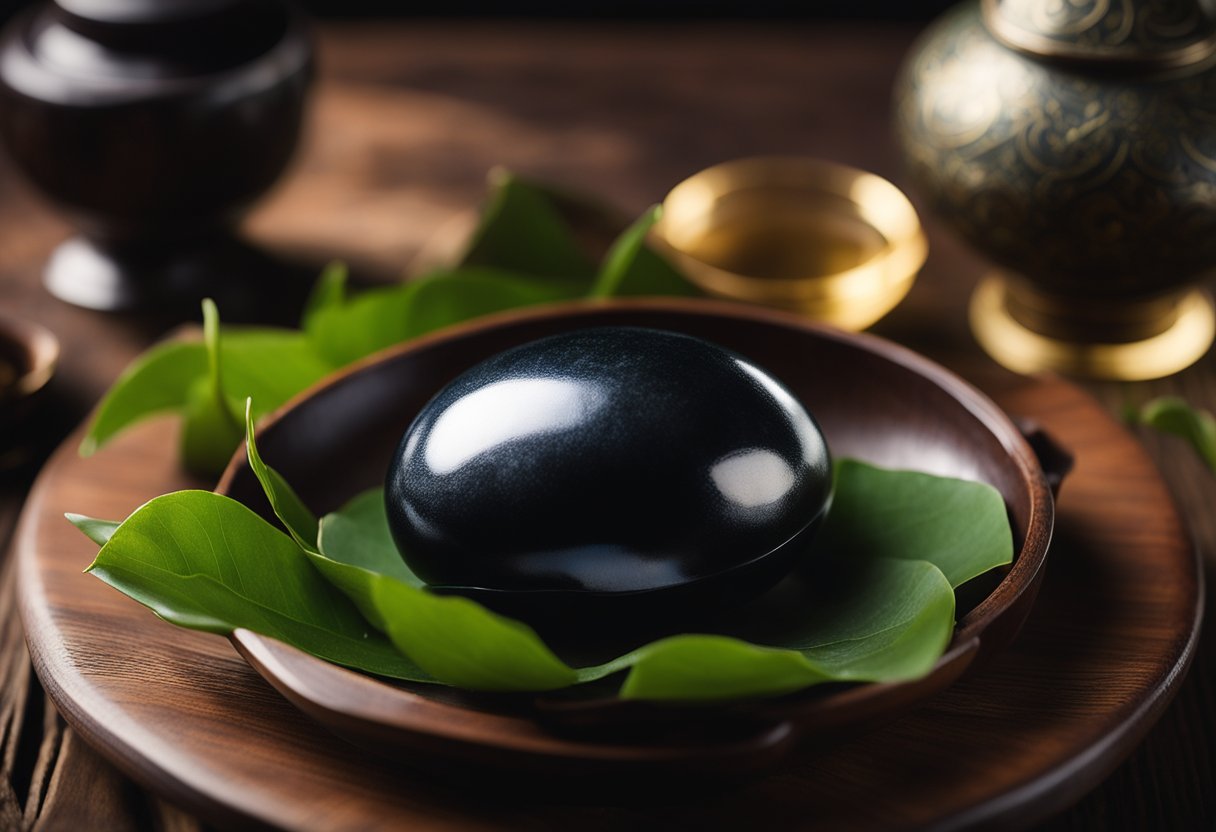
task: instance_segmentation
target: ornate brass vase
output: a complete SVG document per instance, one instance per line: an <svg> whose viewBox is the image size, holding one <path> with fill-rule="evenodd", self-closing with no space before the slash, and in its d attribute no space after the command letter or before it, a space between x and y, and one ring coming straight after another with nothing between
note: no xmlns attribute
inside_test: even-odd
<svg viewBox="0 0 1216 832"><path fill-rule="evenodd" d="M1104 378L1141 379L1171 374L1191 364L1209 349L1216 329L1211 297L1197 285L1216 264L1216 25L1203 0L983 0L958 7L931 26L911 54L896 90L898 128L912 179L943 219L1000 267L981 281L970 306L972 329L983 348L1004 365L1021 372L1045 369Z"/></svg>

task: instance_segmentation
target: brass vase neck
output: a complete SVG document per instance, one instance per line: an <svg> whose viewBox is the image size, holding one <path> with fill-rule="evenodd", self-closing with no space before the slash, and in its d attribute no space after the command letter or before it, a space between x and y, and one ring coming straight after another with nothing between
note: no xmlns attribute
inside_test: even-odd
<svg viewBox="0 0 1216 832"><path fill-rule="evenodd" d="M1203 62L1216 54L1216 22L1205 0L1084 0L1062 3L1057 0L981 0L984 24L994 37L1008 47L1036 58L1128 70L1155 71L1179 68Z"/></svg>

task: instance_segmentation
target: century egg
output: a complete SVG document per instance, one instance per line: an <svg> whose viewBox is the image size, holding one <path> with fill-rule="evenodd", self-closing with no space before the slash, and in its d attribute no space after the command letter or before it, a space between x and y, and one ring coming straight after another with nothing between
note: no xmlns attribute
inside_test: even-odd
<svg viewBox="0 0 1216 832"><path fill-rule="evenodd" d="M748 359L705 340L671 332L631 327L602 327L544 338L497 354L459 375L424 406L404 435L391 462L386 484L386 507L392 535L407 564L433 588L465 595L527 619L529 615L645 617L711 611L756 595L787 574L826 511L832 489L829 450L816 421L783 384Z"/></svg>

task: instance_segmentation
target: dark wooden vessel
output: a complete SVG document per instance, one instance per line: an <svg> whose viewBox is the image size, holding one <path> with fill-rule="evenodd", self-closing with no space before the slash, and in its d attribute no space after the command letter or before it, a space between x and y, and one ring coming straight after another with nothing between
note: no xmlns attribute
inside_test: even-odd
<svg viewBox="0 0 1216 832"><path fill-rule="evenodd" d="M830 693L814 689L778 699L735 703L715 708L666 706L608 698L540 697L522 710L518 698L464 695L451 703L450 691L422 684L407 689L371 684L252 633L240 632L235 644L276 687L336 732L364 745L403 756L424 749L433 760L482 763L509 770L524 767L554 776L610 770L617 778L640 770L673 773L753 770L770 763L799 740L838 733L879 716L890 716L954 683L977 661L1007 646L1030 611L1042 577L1054 516L1052 499L1033 450L1014 424L987 398L944 369L891 342L823 327L794 314L710 301L637 299L510 313L418 340L335 376L284 409L259 436L263 455L320 514L381 483L401 435L421 408L448 381L491 355L542 337L598 326L639 326L695 335L731 350L773 374L815 415L835 456L861 458L880 465L983 480L1000 490L1009 509L1018 555L999 586L970 587L973 597L961 603L956 636L931 674L912 682L853 686ZM217 489L274 517L243 454L237 454ZM677 740L665 739L679 725Z"/></svg>
<svg viewBox="0 0 1216 832"><path fill-rule="evenodd" d="M237 311L250 307L260 272L273 272L267 258L234 237L233 226L247 208L280 177L296 147L313 69L313 48L302 19L285 0L56 0L31 9L10 23L0 42L0 135L17 166L81 231L53 252L44 275L49 290L67 301L97 309L194 308L206 294L225 298Z"/></svg>

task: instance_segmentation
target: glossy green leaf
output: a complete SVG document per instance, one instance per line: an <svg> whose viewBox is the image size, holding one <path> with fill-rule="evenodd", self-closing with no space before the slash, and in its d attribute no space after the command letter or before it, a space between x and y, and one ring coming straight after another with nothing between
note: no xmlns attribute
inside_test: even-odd
<svg viewBox="0 0 1216 832"><path fill-rule="evenodd" d="M560 661L530 628L465 599L436 596L427 590L399 556L388 530L382 489L365 492L320 522L319 550L303 548L317 570L354 603L368 621L389 636L393 643L428 673L448 684L473 689L508 690L544 690L568 686L578 680L575 671ZM311 516L280 475L261 461L252 430L246 439L250 461L280 520L305 532L303 515Z"/></svg>
<svg viewBox="0 0 1216 832"><path fill-rule="evenodd" d="M1148 426L1162 432L1176 436L1188 442L1209 469L1216 474L1216 418L1208 411L1191 407L1185 400L1173 396L1154 399L1131 413L1130 421Z"/></svg>
<svg viewBox="0 0 1216 832"><path fill-rule="evenodd" d="M886 557L928 561L939 567L954 587L988 570L1013 561L1013 539L1001 494L988 484L934 476L922 472L885 470L857 460L845 459L836 463L833 505L815 546L845 555L863 554L867 557Z"/></svg>
<svg viewBox="0 0 1216 832"><path fill-rule="evenodd" d="M822 600L801 622L765 642L797 650L835 679L853 681L885 681L916 678L928 672L949 643L954 625L955 603L953 589L947 577L932 562L875 557L851 572L846 592L839 586L828 599L821 588L818 592Z"/></svg>
<svg viewBox="0 0 1216 832"><path fill-rule="evenodd" d="M179 451L181 463L186 470L202 478L215 478L221 473L240 442L241 432L238 424L232 416L227 404L219 404L210 379L205 377L197 380L192 386L186 405L182 411L182 429L180 434Z"/></svg>
<svg viewBox="0 0 1216 832"><path fill-rule="evenodd" d="M796 651L762 647L725 636L703 635L684 635L658 641L638 651L631 670L620 692L621 698L638 699L694 701L777 695L794 691L832 679Z"/></svg>
<svg viewBox="0 0 1216 832"><path fill-rule="evenodd" d="M258 328L225 328L221 334L217 310L210 300L204 302L204 344L208 358L208 374L192 383L183 412L183 428L181 438L181 458L187 470L203 475L219 475L239 445L245 433L236 402L254 400L253 416L259 416L282 405L291 397L332 371L332 365L317 357L303 334L287 330Z"/></svg>
<svg viewBox="0 0 1216 832"><path fill-rule="evenodd" d="M480 221L460 262L462 266L484 267L522 274L582 283L584 293L595 269L542 187L524 181L508 171L496 170L490 176L490 193Z"/></svg>
<svg viewBox="0 0 1216 832"><path fill-rule="evenodd" d="M207 371L206 350L200 341L170 341L158 345L143 354L125 370L106 394L96 410L80 448L81 455L89 456L124 429L158 413L185 407L192 387L197 379L204 378Z"/></svg>
<svg viewBox="0 0 1216 832"><path fill-rule="evenodd" d="M931 670L949 642L954 624L954 593L940 569L924 561L867 558L831 569L831 584L819 587L795 575L736 615L720 635L681 635L641 648L632 659L633 668L620 693L625 698L704 700L754 695L776 695L824 681L892 681L917 678Z"/></svg>
<svg viewBox="0 0 1216 832"><path fill-rule="evenodd" d="M307 329L309 320L316 314L322 310L341 306L346 302L349 271L344 263L336 261L326 266L306 300L301 318L301 329Z"/></svg>
<svg viewBox="0 0 1216 832"><path fill-rule="evenodd" d="M443 597L381 575L372 584L372 600L387 626L387 632L393 643L432 675L448 684L470 689L504 691L550 690L569 686L579 680L576 672L557 658L531 628L517 621L501 616L470 600L457 597Z"/></svg>
<svg viewBox="0 0 1216 832"><path fill-rule="evenodd" d="M257 448L255 435L252 399L246 399L245 432L247 457L251 468L262 487L276 515L299 546L304 549L314 551L318 548L319 522L314 513L306 506L293 489L279 473L264 463Z"/></svg>
<svg viewBox="0 0 1216 832"><path fill-rule="evenodd" d="M305 334L295 330L271 328L224 327L220 351L224 390L229 400L239 404L249 398L253 398L255 419L277 409L290 399L335 370L340 365L326 360L314 351Z"/></svg>
<svg viewBox="0 0 1216 832"><path fill-rule="evenodd" d="M333 586L349 599L372 626L382 633L387 632L388 624L374 600L374 585L383 576L362 567L330 558L313 548L305 548L305 552L315 569Z"/></svg>
<svg viewBox="0 0 1216 832"><path fill-rule="evenodd" d="M359 496L340 511L321 520L321 553L310 555L317 570L352 599L368 620L388 634L393 643L426 671L446 684L478 690L546 690L568 686L579 680L574 670L559 660L530 627L462 598L437 596L423 588L420 580L407 568L389 537L381 490L373 490Z"/></svg>
<svg viewBox="0 0 1216 832"><path fill-rule="evenodd" d="M820 569L800 572L739 613L721 634L680 636L640 648L602 665L572 670L578 682L595 680L625 669L631 670L621 695L649 699L720 699L748 695L775 695L822 681L889 681L919 677L930 670L950 640L954 619L954 595L949 579L928 561L893 558L868 549L862 556L850 548L849 556ZM340 561L360 558L358 566L370 572L401 566L384 515L382 491L366 492L322 522L322 550ZM396 633L394 642L439 679L459 686L498 689L504 683L491 672L479 677L464 657L456 660L455 669L443 663L463 642L437 640L429 627L418 630L400 621L415 621L410 593L398 592L396 609L386 610L381 599L359 604ZM868 489L872 500L892 499L912 487L924 488L923 475L883 471L861 464L846 464L840 468L845 490ZM488 623L466 609L461 632L495 645L495 656L510 659L514 648L528 642L528 630L500 641L479 632L479 625L498 629L502 619ZM971 523L973 516L938 518L954 530L937 530L944 537ZM331 522L345 524L332 552L325 544ZM376 593L378 584L366 574L354 591ZM441 605L422 620L434 625L444 613ZM999 546L982 546L967 550L985 557ZM975 484L946 479L942 484L967 490ZM951 555L944 560L959 567L963 556ZM977 561L968 567L974 572L982 567Z"/></svg>
<svg viewBox="0 0 1216 832"><path fill-rule="evenodd" d="M752 642L800 651L832 678L862 680L918 677L929 668L948 641L954 618L954 594L949 582L937 567L926 561L853 554L838 561L824 560L822 553L808 552L808 563L765 595L738 611L723 632Z"/></svg>
<svg viewBox="0 0 1216 832"><path fill-rule="evenodd" d="M213 303L203 317L212 316L217 345L210 358L206 341L170 341L154 347L134 362L111 387L96 411L79 451L88 457L123 430L157 413L176 410L187 420L180 446L187 469L208 474L220 471L239 444L241 433L238 411L230 405L231 418L226 418L216 393L215 381L218 377L225 398L232 404L253 396L257 404L256 417L275 409L337 367L316 354L303 333L287 329L246 327L220 327ZM224 436L237 440L229 444Z"/></svg>
<svg viewBox="0 0 1216 832"><path fill-rule="evenodd" d="M382 632L387 629L387 622L373 601L373 585L377 576L385 575L419 587L423 584L406 565L398 553L389 533L382 490L375 489L357 497L342 508L319 521L280 474L264 462L258 450L252 420L252 404L247 406L247 455L253 470L276 515L312 561L315 568L357 606L366 619Z"/></svg>
<svg viewBox="0 0 1216 832"><path fill-rule="evenodd" d="M286 330L254 328L225 328L221 334L218 312L213 302L207 299L204 303L204 347L207 357L206 374L191 383L183 409L183 427L180 444L182 463L188 471L208 476L220 473L240 444L245 432L236 402L255 399L254 417L281 406L286 400L331 371L331 365L316 357L303 334Z"/></svg>
<svg viewBox="0 0 1216 832"><path fill-rule="evenodd" d="M528 626L492 612L468 599L434 596L403 562L389 534L382 489L364 492L338 511L321 520L318 550L302 549L317 570L356 605L370 623L388 634L393 643L428 673L448 684L473 689L506 690L545 690L567 686L579 681L575 671L560 661ZM256 474L279 518L289 526L303 526L311 515L280 475L262 462L252 430L247 437L247 450Z"/></svg>
<svg viewBox="0 0 1216 832"><path fill-rule="evenodd" d="M396 343L404 338L408 328L407 319L414 291L409 283L368 290L342 302L317 307L305 322L305 334L314 352L333 364L340 366L350 363Z"/></svg>
<svg viewBox="0 0 1216 832"><path fill-rule="evenodd" d="M115 521L110 521L67 512L64 517L98 546L104 546L121 524Z"/></svg>
<svg viewBox="0 0 1216 832"><path fill-rule="evenodd" d="M421 587L425 584L408 566L400 555L389 531L383 488L373 488L355 497L338 511L326 515L321 521L318 542L320 551L333 559L392 577L413 586Z"/></svg>
<svg viewBox="0 0 1216 832"><path fill-rule="evenodd" d="M412 302L408 310L403 340L408 340L450 325L494 312L576 298L580 293L579 288L533 277L503 271L480 269L463 269L458 271L437 273L409 284Z"/></svg>
<svg viewBox="0 0 1216 832"><path fill-rule="evenodd" d="M907 545L891 534L844 542L838 534L865 524L874 504L888 507L881 521L942 541L961 541L961 552L950 548L933 555L958 576L982 572L1009 533L988 523L994 507L969 483L907 472L891 472L843 459L837 466L837 490L847 498L834 503L825 530L833 533L808 550L806 564L760 599L732 614L719 631L687 634L644 645L603 664L575 669L555 655L531 628L463 598L435 595L424 588L398 555L389 533L381 491L367 491L319 522L316 546L302 545L257 520L262 534L278 535L273 545L286 545L354 603L365 619L384 632L417 671L412 678L432 678L447 684L478 690L550 690L629 671L620 694L626 698L702 701L781 694L825 681L890 681L917 678L930 670L950 640L955 617L952 583L932 561L906 558ZM316 520L282 478L262 462L251 432L248 441L250 460L280 518L306 542ZM119 587L178 623L209 628L212 620L228 621L197 601L185 599L178 586ZM922 492L953 505L952 491L968 494L964 514L934 513L926 520ZM158 508L154 513L162 531L189 529L189 523ZM262 542L251 537L245 555L262 566ZM102 550L126 554L121 527ZM218 520L212 526L225 538L230 530L245 542L245 530ZM111 531L83 517L77 525L101 537ZM210 589L197 597L212 598Z"/></svg>
<svg viewBox="0 0 1216 832"><path fill-rule="evenodd" d="M183 427L180 437L180 451L183 464L187 470L200 475L218 475L224 468L243 436L242 428L224 391L222 377L219 318L215 303L208 299L203 302L204 330L204 345L207 356L207 374L191 384L183 412Z"/></svg>
<svg viewBox="0 0 1216 832"><path fill-rule="evenodd" d="M647 234L661 215L661 206L654 206L645 213L618 238L603 261L591 295L598 298L632 296L696 296L702 293L662 257L650 248L646 241Z"/></svg>
<svg viewBox="0 0 1216 832"><path fill-rule="evenodd" d="M282 522L322 576L354 603L366 620L382 633L388 630L388 623L373 599L374 584L381 575L393 576L413 586L421 586L422 582L408 569L392 544L383 510L383 491L374 490L356 498L341 510L318 521L280 474L265 464L258 453L251 428L247 440L247 450L251 465L278 518Z"/></svg>
<svg viewBox="0 0 1216 832"><path fill-rule="evenodd" d="M346 364L385 348L453 324L490 313L577 297L582 289L565 283L482 268L469 268L448 272L438 272L401 285L365 291L343 304L319 308L308 320L307 336L317 355L336 365Z"/></svg>
<svg viewBox="0 0 1216 832"><path fill-rule="evenodd" d="M277 530L241 504L209 491L182 491L159 497L140 508L116 529L87 571L153 610L158 616L178 625L228 635L234 628L244 628L272 637L335 663L392 678L428 681L430 677L369 626L353 605L318 574L293 539Z"/></svg>
<svg viewBox="0 0 1216 832"><path fill-rule="evenodd" d="M257 447L252 417L252 402L247 404L246 427L246 448L250 465L277 517L320 574L351 601L369 623L382 633L386 631L388 625L372 600L373 585L379 574L364 567L375 562L375 550L366 553L363 547L348 546L343 550L342 524L339 524L337 551L348 556L351 560L334 559L321 554L321 523L281 475L264 462ZM374 531L361 529L352 533L352 541L375 536ZM352 516L361 517L357 507ZM404 564L394 550L397 562ZM387 534L387 520L384 530Z"/></svg>

